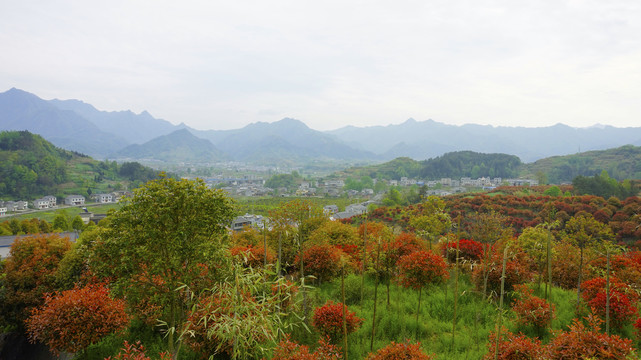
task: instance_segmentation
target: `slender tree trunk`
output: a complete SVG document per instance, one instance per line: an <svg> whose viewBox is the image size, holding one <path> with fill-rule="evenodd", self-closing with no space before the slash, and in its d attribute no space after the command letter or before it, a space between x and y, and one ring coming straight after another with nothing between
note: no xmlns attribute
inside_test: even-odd
<svg viewBox="0 0 641 360"><path fill-rule="evenodd" d="M610 252L609 247L607 250L606 248L607 254L606 279L606 333L609 337L610 333L610 299L611 295L610 290Z"/></svg>
<svg viewBox="0 0 641 360"><path fill-rule="evenodd" d="M232 354L233 354L233 359L238 359L238 341L239 331L237 327L238 311L237 307L240 300L240 294L237 268L235 266L234 270L235 286L234 311L234 330L235 334L234 338Z"/></svg>
<svg viewBox="0 0 641 360"><path fill-rule="evenodd" d="M454 300L453 316L452 329L452 340L451 349L453 350L455 347L456 324L457 320L457 310L459 290L459 265L460 243L460 239L457 238L456 256L455 265L455 277Z"/></svg>
<svg viewBox="0 0 641 360"><path fill-rule="evenodd" d="M418 327L419 321L420 307L422 291L422 287L419 287L419 295L417 307L416 318L416 338L418 338L418 333L419 329Z"/></svg>
<svg viewBox="0 0 641 360"><path fill-rule="evenodd" d="M545 290L545 301L549 301L550 294L552 289L552 282L551 259L551 232L549 228L548 229L548 234L546 250L546 260L548 280L547 279Z"/></svg>
<svg viewBox="0 0 641 360"><path fill-rule="evenodd" d="M579 272L577 290L577 299L576 312L577 316L579 314L580 302L581 287L582 279L583 256L583 249L584 248L580 247L580 261Z"/></svg>
<svg viewBox="0 0 641 360"><path fill-rule="evenodd" d="M387 298L386 309L389 309L390 305L390 286L391 278L388 278L386 282ZM391 275L387 275L390 276L392 276ZM387 273L389 274L389 272Z"/></svg>
<svg viewBox="0 0 641 360"><path fill-rule="evenodd" d="M278 246L278 266L277 270L279 278L283 277L282 276L282 231L279 231Z"/></svg>
<svg viewBox="0 0 641 360"><path fill-rule="evenodd" d="M178 354L175 348L175 342L174 336L176 323L175 320L175 312L176 312L174 299L172 298L170 306L170 321L168 325L169 326L168 339L169 352L174 360L178 359Z"/></svg>
<svg viewBox="0 0 641 360"><path fill-rule="evenodd" d="M266 236L266 231L265 222L263 219L263 242L264 260L264 266L266 269L267 265L267 255Z"/></svg>
<svg viewBox="0 0 641 360"><path fill-rule="evenodd" d="M308 312L308 308L307 293L305 287L304 263L303 256L303 240L304 242L302 231L302 217L299 224L298 234L299 238L299 246L300 266L301 288L302 295L303 299L303 316L307 319Z"/></svg>
<svg viewBox="0 0 641 360"><path fill-rule="evenodd" d="M347 335L346 312L345 298L344 277L344 265L341 268L341 293L343 306L342 311L342 320L343 342L343 351L345 360L348 360L348 350L347 352L348 346Z"/></svg>
<svg viewBox="0 0 641 360"><path fill-rule="evenodd" d="M372 331L370 343L370 352L374 351L373 350L373 345L376 328L376 319L377 301L377 297L379 281L379 274L377 270L376 275L375 290L374 297L373 318ZM377 249L377 255L375 265L374 264L375 269L377 269L379 264L380 250L380 238L379 241Z"/></svg>
<svg viewBox="0 0 641 360"><path fill-rule="evenodd" d="M499 309L499 313L496 336L495 350L494 359L498 360L499 344L501 337L502 323L503 311L504 289L505 281L505 277L507 257L508 247L506 246L504 253L502 267L501 283L500 298Z"/></svg>
<svg viewBox="0 0 641 360"><path fill-rule="evenodd" d="M487 284L489 276L490 269L489 264L488 264L491 257L491 247L488 245L486 248L484 256L483 275L483 295L484 299L487 299Z"/></svg>
<svg viewBox="0 0 641 360"><path fill-rule="evenodd" d="M386 285L387 297L386 310L389 310L390 304L390 290L391 274L389 258L390 248L390 244L391 240L388 236L387 243L387 252L385 257L386 269L385 273L386 275Z"/></svg>
<svg viewBox="0 0 641 360"><path fill-rule="evenodd" d="M366 261L367 251L366 253L367 245L367 219L365 219L364 231L363 244L363 252L361 270L361 286L360 291L361 289L360 300L360 304L361 308L363 306L364 292L365 272L366 266Z"/></svg>

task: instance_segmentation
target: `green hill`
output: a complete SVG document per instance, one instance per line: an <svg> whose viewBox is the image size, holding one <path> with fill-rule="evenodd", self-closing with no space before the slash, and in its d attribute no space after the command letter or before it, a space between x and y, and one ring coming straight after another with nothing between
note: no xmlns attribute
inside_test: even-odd
<svg viewBox="0 0 641 360"><path fill-rule="evenodd" d="M597 151L584 152L572 155L550 157L536 161L536 162L524 165L521 171L521 175L525 177L531 177L538 173L546 173L549 183L557 183L570 182L578 176L590 176L599 175L603 170L607 171L610 177L618 180L631 179L641 179L641 147L628 145L617 148Z"/></svg>
<svg viewBox="0 0 641 360"><path fill-rule="evenodd" d="M157 176L158 172L137 163L127 163L120 165L115 162L94 160L88 156L56 147L39 135L33 134L27 131L2 131L0 135L0 198L10 200L30 200L46 195L63 196L67 194L80 194L86 196L90 193L107 192L115 190L130 188Z"/></svg>
<svg viewBox="0 0 641 360"><path fill-rule="evenodd" d="M373 178L396 179L403 177L418 178L434 180L446 177L452 178L469 177L475 178L482 177L517 177L522 163L518 157L505 154L486 154L469 151L460 151L445 154L439 157L422 161L416 161L406 157L398 158L386 163L364 167L348 169L346 172L348 176L369 176Z"/></svg>
<svg viewBox="0 0 641 360"><path fill-rule="evenodd" d="M536 179L545 174L548 183L556 184L572 182L577 176L584 176L589 177L600 174L603 170L607 171L610 177L620 181L626 179L641 179L641 147L627 145L622 147L605 150L587 152L571 155L550 157L526 164L522 163L519 158L513 155L501 154L486 154L467 151L451 152L435 158L422 161L417 161L404 157L380 164L348 169L343 174L352 177L369 176L373 178L392 179L398 179L403 176L430 180L434 180L446 177L452 178L469 177L473 178L484 177L519 178L527 178Z"/></svg>
<svg viewBox="0 0 641 360"><path fill-rule="evenodd" d="M181 129L173 132L167 135L160 136L140 145L136 144L130 145L123 149L117 152L114 156L118 158L145 159L151 159L169 162L181 162L202 163L222 161L226 159L226 155L216 148L209 140L201 139L193 135L186 129Z"/></svg>

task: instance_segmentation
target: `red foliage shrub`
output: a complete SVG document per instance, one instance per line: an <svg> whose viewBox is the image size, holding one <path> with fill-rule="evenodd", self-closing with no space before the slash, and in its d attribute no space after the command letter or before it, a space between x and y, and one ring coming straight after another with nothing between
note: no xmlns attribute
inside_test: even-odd
<svg viewBox="0 0 641 360"><path fill-rule="evenodd" d="M637 339L641 339L641 318L639 318L633 323L633 327L634 327Z"/></svg>
<svg viewBox="0 0 641 360"><path fill-rule="evenodd" d="M51 292L56 289L56 280L55 273L62 258L71 247L71 243L68 238L63 238L57 235L39 235L17 238L11 246L9 256L4 263L2 284L3 290L3 298L0 302L0 319L19 327L22 326L24 320L29 316L31 308L42 304L44 293Z"/></svg>
<svg viewBox="0 0 641 360"><path fill-rule="evenodd" d="M635 289L641 289L641 266L640 257L641 253L637 252L630 252L623 254L611 255L610 260L610 272L612 277L616 277L621 282L629 285ZM606 271L607 265L607 261L606 257L602 256L590 262L588 268L588 279L598 277Z"/></svg>
<svg viewBox="0 0 641 360"><path fill-rule="evenodd" d="M238 245L230 248L230 252L232 256L243 256L246 261L246 264L254 268L264 266L265 258L265 249L262 245L258 246L254 246L250 245L246 246ZM267 263L274 263L276 260L276 256L273 250L267 247Z"/></svg>
<svg viewBox="0 0 641 360"><path fill-rule="evenodd" d="M297 343L290 340L288 335L277 346L273 354L272 360L337 360L342 358L342 355L338 347L329 343L328 339L321 337L318 342L318 346L315 352L310 353L308 347Z"/></svg>
<svg viewBox="0 0 641 360"><path fill-rule="evenodd" d="M477 241L472 240L468 239L459 239L459 259L462 260L477 261L481 259L483 254L483 244ZM443 248L443 255L447 258L450 263L456 262L456 257L457 241L449 241Z"/></svg>
<svg viewBox="0 0 641 360"><path fill-rule="evenodd" d="M549 303L543 299L537 297L532 294L532 290L527 287L527 285L514 285L518 298L511 307L517 316L516 322L522 326L532 325L536 328L540 329L544 329L548 327L555 316L555 310L554 305Z"/></svg>
<svg viewBox="0 0 641 360"><path fill-rule="evenodd" d="M617 278L610 277L610 318L613 326L620 327L631 320L638 313L635 305L638 301L639 297L635 291L628 285L619 281ZM582 283L582 291L581 296L587 303L593 313L603 319L605 319L606 309L606 279L602 278L595 278Z"/></svg>
<svg viewBox="0 0 641 360"><path fill-rule="evenodd" d="M587 318L590 328L586 327L581 321L575 319L568 331L559 331L555 332L553 337L547 348L547 359L555 360L578 359L607 359L616 360L625 359L635 351L632 345L632 340L627 339L623 339L616 335L609 336L600 332L600 328L601 320L591 316Z"/></svg>
<svg viewBox="0 0 641 360"><path fill-rule="evenodd" d="M326 243L312 245L303 250L303 257L305 274L314 276L319 282L330 280L339 274L340 270L340 262L342 251L336 247ZM296 263L298 265L300 260L297 256Z"/></svg>
<svg viewBox="0 0 641 360"><path fill-rule="evenodd" d="M343 308L345 308L347 333L351 333L357 330L361 325L364 319L357 317L355 313L351 311L342 303L335 303L330 300L321 307L315 308L312 320L312 326L318 330L323 336L328 336L332 342L336 342L342 338L343 334L342 326L343 322Z"/></svg>
<svg viewBox="0 0 641 360"><path fill-rule="evenodd" d="M27 332L31 343L42 342L55 351L77 352L83 350L91 344L100 341L104 336L124 329L130 320L125 311L125 301L111 298L108 289L101 285L89 285L82 288L76 288L58 293L45 295L44 304L40 307L33 309L32 314L26 321Z"/></svg>
<svg viewBox="0 0 641 360"><path fill-rule="evenodd" d="M517 359L532 360L543 360L547 359L545 350L539 339L532 339L522 334L516 335L504 329L504 338L500 339L498 345L498 359L503 360L513 360ZM490 360L494 359L496 348L496 333L492 332L489 339L488 345L488 351L482 360Z"/></svg>
<svg viewBox="0 0 641 360"><path fill-rule="evenodd" d="M427 285L432 284L441 283L450 276L447 270L447 265L442 257L429 251L417 251L401 257L398 264L399 268L399 281L403 286L408 288L419 289Z"/></svg>
<svg viewBox="0 0 641 360"><path fill-rule="evenodd" d="M144 346L138 341L134 344L128 343L125 339L123 347L117 355L114 358L110 357L104 359L107 360L152 360L147 355L146 357ZM168 360L172 359L171 355L165 351L160 354L160 360Z"/></svg>
<svg viewBox="0 0 641 360"><path fill-rule="evenodd" d="M366 359L369 360L401 360L405 359L420 360L430 360L435 358L434 356L425 354L420 348L420 343L412 344L408 340L404 343L396 343L393 341L385 347L380 349L375 353L370 353Z"/></svg>
<svg viewBox="0 0 641 360"><path fill-rule="evenodd" d="M564 289L576 289L578 281L579 269L579 249L566 242L560 242L553 245L552 274L552 283ZM584 279L586 274L586 266L583 267Z"/></svg>
<svg viewBox="0 0 641 360"><path fill-rule="evenodd" d="M413 234L404 232L399 233L393 240L388 243L383 244L384 248L383 251L387 252L390 259L393 264L396 264L400 258L404 256L419 250L421 247L421 243L419 239Z"/></svg>

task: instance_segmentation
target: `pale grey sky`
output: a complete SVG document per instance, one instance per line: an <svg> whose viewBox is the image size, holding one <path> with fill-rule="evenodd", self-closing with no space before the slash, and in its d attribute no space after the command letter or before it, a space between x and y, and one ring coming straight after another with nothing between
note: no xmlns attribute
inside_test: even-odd
<svg viewBox="0 0 641 360"><path fill-rule="evenodd" d="M130 0L86 1L0 0L0 93L14 86L47 99L80 99L102 110L149 111L153 116L200 129L231 129L259 121L273 122L289 116L303 121L313 129L326 130L349 125L362 126L400 123L411 117L420 120L432 119L449 124L473 123L500 126L544 126L562 123L580 128L598 123L620 127L641 125L641 1L593 0L495 0L351 1L347 0L199 1Z"/></svg>

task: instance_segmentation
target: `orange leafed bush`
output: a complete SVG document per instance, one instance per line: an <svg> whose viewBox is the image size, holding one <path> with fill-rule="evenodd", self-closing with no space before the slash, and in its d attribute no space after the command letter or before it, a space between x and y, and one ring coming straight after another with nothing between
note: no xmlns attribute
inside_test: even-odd
<svg viewBox="0 0 641 360"><path fill-rule="evenodd" d="M130 344L125 339L123 347L120 351L114 358L109 357L104 360L151 360L151 357L146 356L144 346L138 341L134 344ZM160 354L160 360L168 360L172 359L171 355L165 351Z"/></svg>
<svg viewBox="0 0 641 360"><path fill-rule="evenodd" d="M417 251L402 257L399 261L399 267L400 271L399 278L400 283L405 287L414 289L418 289L430 284L434 284L441 283L450 276L447 270L447 265L444 258L429 251Z"/></svg>
<svg viewBox="0 0 641 360"><path fill-rule="evenodd" d="M623 339L616 335L608 336L600 331L601 320L595 317L588 317L589 328L584 325L581 321L575 319L568 331L554 333L552 340L547 346L548 353L546 358L552 360L579 359L597 359L614 360L625 359L634 352L631 339Z"/></svg>
<svg viewBox="0 0 641 360"><path fill-rule="evenodd" d="M538 339L531 339L522 334L514 334L504 329L504 338L500 339L498 343L498 360L505 360L521 359L528 360L546 360L546 355L545 348ZM492 332L488 344L488 351L482 360L493 360L496 352L496 333ZM570 359L579 359L577 358L567 358Z"/></svg>
<svg viewBox="0 0 641 360"><path fill-rule="evenodd" d="M369 360L403 360L407 359L416 360L430 360L435 358L433 356L425 354L420 348L420 343L413 344L408 341L404 343L396 343L392 341L390 344L374 353L370 353L366 359Z"/></svg>
<svg viewBox="0 0 641 360"><path fill-rule="evenodd" d="M118 299L112 299L107 288L102 285L89 285L82 288L76 288L58 293L45 295L45 301L43 305L32 310L32 314L26 321L27 331L31 342L41 341L55 351L77 352L100 340L107 335L124 329L130 320L125 311L125 301Z"/></svg>
<svg viewBox="0 0 641 360"><path fill-rule="evenodd" d="M321 307L315 309L312 319L312 325L324 336L328 336L331 341L335 342L342 338L343 333L342 329L343 319L343 308L345 308L347 333L351 333L355 331L361 326L363 319L356 316L354 312L349 310L343 303L335 303L330 300Z"/></svg>
<svg viewBox="0 0 641 360"><path fill-rule="evenodd" d="M324 282L330 280L339 274L340 269L339 265L342 253L341 249L326 243L312 245L302 251L303 260L306 274L314 276L320 282ZM296 264L298 264L300 260L297 256Z"/></svg>
<svg viewBox="0 0 641 360"><path fill-rule="evenodd" d="M610 281L610 299L609 303L610 311L610 317L614 326L619 327L633 320L637 314L636 304L640 298L636 292L628 285L619 281L619 280L611 276ZM600 277L583 282L581 295L587 303L594 314L598 316L602 319L605 319L607 298L606 293L606 279Z"/></svg>
<svg viewBox="0 0 641 360"><path fill-rule="evenodd" d="M518 298L514 303L512 307L517 316L516 322L523 326L532 325L537 328L544 329L548 327L554 318L554 305L549 303L543 299L537 297L532 294L532 290L527 287L527 285L516 285L515 288Z"/></svg>
<svg viewBox="0 0 641 360"><path fill-rule="evenodd" d="M9 256L4 263L3 292L3 298L0 302L0 319L20 327L29 314L31 308L41 305L44 293L54 291L56 287L55 280L55 273L61 260L72 245L68 238L63 238L57 235L47 235L41 234L16 239L11 247Z"/></svg>
<svg viewBox="0 0 641 360"><path fill-rule="evenodd" d="M318 346L315 352L310 353L308 347L297 343L290 340L287 335L286 338L279 343L274 352L272 360L337 360L342 358L342 354L337 346L330 344L328 338L321 337L318 342Z"/></svg>

